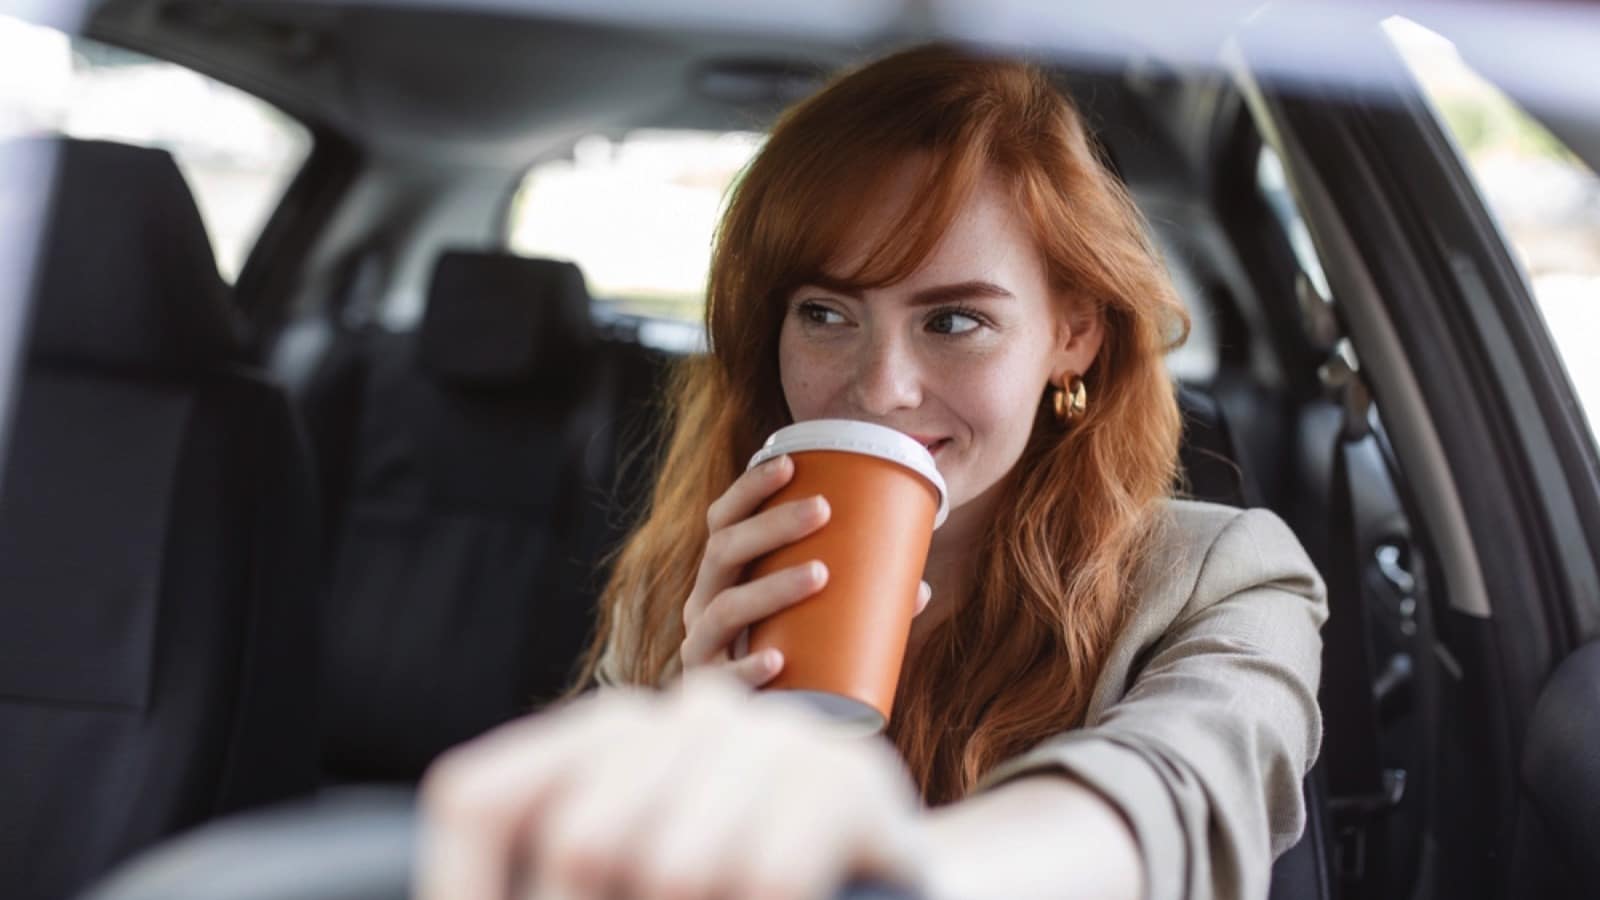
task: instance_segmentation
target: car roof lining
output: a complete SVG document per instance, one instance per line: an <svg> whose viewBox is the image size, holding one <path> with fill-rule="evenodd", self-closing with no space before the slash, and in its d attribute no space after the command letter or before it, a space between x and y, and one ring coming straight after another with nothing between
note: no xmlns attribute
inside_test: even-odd
<svg viewBox="0 0 1600 900"><path fill-rule="evenodd" d="M732 130L766 126L787 102L783 96L732 100L695 89L707 68L755 63L827 72L920 38L910 26L844 40L817 35L638 25L535 15L431 10L410 5L315 4L277 0L220 4L180 0L103 0L84 28L88 36L181 64L257 95L303 121L339 132L377 156L517 169L585 133L622 131L638 127L684 127ZM1129 182L1169 177L1179 150L1143 108L1155 98L1169 104L1186 95L1147 60L1138 63L1138 76L1091 61L1062 74L1063 84L1089 112Z"/></svg>

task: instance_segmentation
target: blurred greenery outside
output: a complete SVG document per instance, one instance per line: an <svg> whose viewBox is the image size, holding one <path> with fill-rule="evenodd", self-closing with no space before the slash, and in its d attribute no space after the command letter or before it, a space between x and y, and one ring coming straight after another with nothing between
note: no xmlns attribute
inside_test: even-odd
<svg viewBox="0 0 1600 900"><path fill-rule="evenodd" d="M1480 191L1527 276L1537 304L1594 434L1600 432L1600 356L1592 351L1600 342L1600 178L1560 141L1496 87L1477 74L1446 39L1410 21L1394 17L1384 26L1464 157Z"/></svg>
<svg viewBox="0 0 1600 900"><path fill-rule="evenodd" d="M1520 110L1501 94L1493 93L1477 96L1457 94L1437 96L1435 103L1448 128L1469 158L1505 153L1521 156L1545 157L1569 165L1580 166L1584 164L1547 130Z"/></svg>

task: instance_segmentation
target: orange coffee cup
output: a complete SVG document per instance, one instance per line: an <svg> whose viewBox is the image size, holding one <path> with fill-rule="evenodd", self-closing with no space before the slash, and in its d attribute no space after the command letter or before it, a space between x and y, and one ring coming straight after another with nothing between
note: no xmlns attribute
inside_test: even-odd
<svg viewBox="0 0 1600 900"><path fill-rule="evenodd" d="M798 423L775 432L750 462L751 468L779 455L790 455L795 466L792 480L763 504L764 508L821 494L830 503L831 518L819 531L756 560L746 575L751 579L818 558L828 567L828 581L820 592L752 626L747 644L751 653L773 646L784 654L784 668L765 688L804 701L851 730L869 734L883 729L890 715L933 531L948 514L946 487L929 452L915 440L896 430L860 421L829 419Z"/></svg>

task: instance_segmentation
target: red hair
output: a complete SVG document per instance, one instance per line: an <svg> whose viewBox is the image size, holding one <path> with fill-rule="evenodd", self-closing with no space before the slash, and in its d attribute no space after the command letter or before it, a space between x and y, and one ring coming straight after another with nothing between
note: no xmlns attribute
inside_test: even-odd
<svg viewBox="0 0 1600 900"><path fill-rule="evenodd" d="M1161 357L1186 336L1188 320L1128 195L1096 157L1074 106L1033 66L935 45L906 50L847 74L784 114L733 192L716 238L705 313L711 353L684 361L669 389L671 435L647 513L619 553L601 603L599 626L579 683L588 683L600 669L619 682L659 686L677 675L684 611L708 534L705 513L769 433L789 422L778 374L778 337L789 291L818 277L856 224L863 201L881 194L888 174L914 156L929 164L917 198L846 279L862 289L892 284L917 271L983 176L998 175L1029 225L1060 308L1101 317L1105 337L1096 363L1084 376L1091 402L1082 420L1062 427L1042 401L1028 446L1010 474L981 548L974 592L921 646L888 730L930 805L960 799L989 768L1058 732L1081 724L1096 680L1130 602L1130 585L1176 473L1180 423L1173 385Z"/></svg>

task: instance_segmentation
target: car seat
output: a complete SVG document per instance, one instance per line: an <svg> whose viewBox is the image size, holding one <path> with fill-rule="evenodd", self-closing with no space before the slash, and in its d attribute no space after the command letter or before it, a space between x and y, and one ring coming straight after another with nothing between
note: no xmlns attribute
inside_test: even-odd
<svg viewBox="0 0 1600 900"><path fill-rule="evenodd" d="M165 151L63 139L49 225L43 240L31 331L0 491L0 882L7 897L62 897L133 850L214 815L307 792L315 786L314 595L318 519L306 447L284 395L244 363L238 332L198 211L173 160Z"/></svg>

